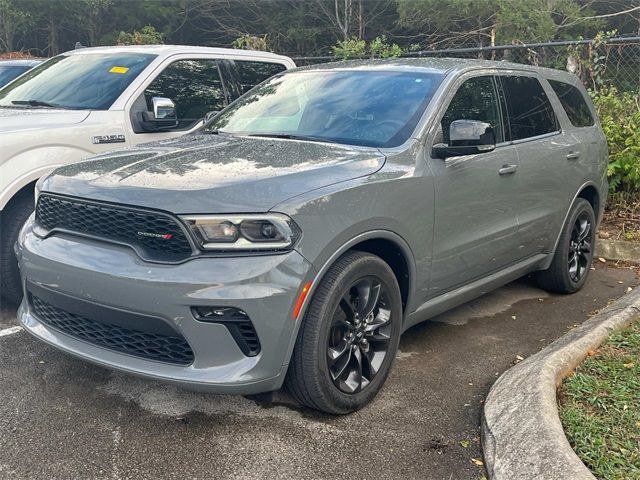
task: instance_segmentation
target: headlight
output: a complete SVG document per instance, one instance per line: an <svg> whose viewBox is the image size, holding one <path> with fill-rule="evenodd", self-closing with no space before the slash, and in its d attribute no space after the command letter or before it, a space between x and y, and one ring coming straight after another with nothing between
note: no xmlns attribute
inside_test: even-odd
<svg viewBox="0 0 640 480"><path fill-rule="evenodd" d="M199 245L203 250L234 251L255 251L284 250L292 248L301 235L299 227L286 215L274 213L273 214L239 215L204 215L180 216L191 230Z"/></svg>

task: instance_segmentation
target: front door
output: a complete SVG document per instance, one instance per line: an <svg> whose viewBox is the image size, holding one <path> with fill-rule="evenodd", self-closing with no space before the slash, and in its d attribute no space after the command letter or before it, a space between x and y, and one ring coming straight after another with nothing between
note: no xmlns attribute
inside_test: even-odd
<svg viewBox="0 0 640 480"><path fill-rule="evenodd" d="M132 142L136 144L180 136L200 126L207 113L223 109L228 103L228 94L222 81L217 59L180 59L169 64L145 89L143 93L135 101L129 114L134 133ZM141 127L140 118L143 112L152 112L152 97L170 98L175 104L178 123L175 128L152 131L147 131Z"/></svg>
<svg viewBox="0 0 640 480"><path fill-rule="evenodd" d="M516 182L518 163L515 147L505 142L503 114L495 78L490 75L467 78L459 86L441 120L442 138L436 138L435 143L448 143L449 125L456 120L476 120L489 123L494 127L497 145L494 151L480 154L452 157L445 160L429 158L435 181L435 207L433 253L430 288L430 297L434 297L512 264L522 258L517 246L517 198L519 194Z"/></svg>

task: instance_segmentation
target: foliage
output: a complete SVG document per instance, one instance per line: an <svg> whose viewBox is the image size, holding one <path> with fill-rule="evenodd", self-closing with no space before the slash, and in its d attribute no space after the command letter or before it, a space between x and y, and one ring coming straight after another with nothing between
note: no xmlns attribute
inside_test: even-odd
<svg viewBox="0 0 640 480"><path fill-rule="evenodd" d="M640 321L636 321L635 325L614 334L594 355L588 357L572 376L566 378L560 392L561 403L560 416L568 439L576 452L598 479L605 480L618 480L640 478L640 410L637 405L640 392Z"/></svg>
<svg viewBox="0 0 640 480"><path fill-rule="evenodd" d="M618 35L617 29L605 32L599 31L594 37L592 42L586 45L574 45L567 47L567 69L581 77L584 83L590 86L593 91L596 91L605 84L605 76L607 67L608 53L609 47L606 42L610 39Z"/></svg>
<svg viewBox="0 0 640 480"><path fill-rule="evenodd" d="M494 43L531 42L557 39L590 38L600 29L618 29L621 35L637 33L637 19L634 14L614 15L624 9L623 2L567 0L403 0L230 0L0 0L0 51L29 50L44 56L50 56L72 48L77 41L89 46L116 44L120 32L140 31L146 25L153 25L167 43L221 46L231 46L235 40L246 35L262 39L268 33L268 47L274 51L302 56L330 54L336 42L354 38L373 43L377 36L387 36L389 44L397 43L402 49L449 48L486 45ZM600 21L588 17L599 15L610 15Z"/></svg>
<svg viewBox="0 0 640 480"><path fill-rule="evenodd" d="M376 37L370 44L369 49L372 57L381 58L399 57L403 54L403 50L398 44L394 43L390 44L387 39L388 38L384 35Z"/></svg>
<svg viewBox="0 0 640 480"><path fill-rule="evenodd" d="M244 34L236 38L232 43L232 47L237 49L241 49L261 51L270 51L267 40L267 34L259 37L248 34Z"/></svg>
<svg viewBox="0 0 640 480"><path fill-rule="evenodd" d="M339 41L333 48L334 55L343 59L368 57L375 58L384 58L399 57L404 53L401 47L395 43L390 44L386 36L382 35L375 38L367 45L366 41L358 39L354 37Z"/></svg>
<svg viewBox="0 0 640 480"><path fill-rule="evenodd" d="M333 48L333 52L335 56L344 59L363 57L366 55L366 44L365 40L361 40L355 37L352 37L338 42Z"/></svg>
<svg viewBox="0 0 640 480"><path fill-rule="evenodd" d="M117 45L147 45L162 44L163 42L162 34L155 29L155 27L149 25L144 27L139 31L135 30L131 33L121 31L117 39Z"/></svg>
<svg viewBox="0 0 640 480"><path fill-rule="evenodd" d="M595 28L600 23L590 18L593 12L577 0L475 0L450 0L446 2L439 0L398 0L399 24L413 30L422 30L428 43L435 47L459 46L462 40L465 46L483 46L499 44L542 42L576 37L587 30ZM449 39L456 39L457 44L449 45Z"/></svg>
<svg viewBox="0 0 640 480"><path fill-rule="evenodd" d="M611 192L624 192L634 195L640 195L640 94L631 92L620 92L614 87L603 87L597 92L591 92L605 134L608 141L610 160L608 172Z"/></svg>

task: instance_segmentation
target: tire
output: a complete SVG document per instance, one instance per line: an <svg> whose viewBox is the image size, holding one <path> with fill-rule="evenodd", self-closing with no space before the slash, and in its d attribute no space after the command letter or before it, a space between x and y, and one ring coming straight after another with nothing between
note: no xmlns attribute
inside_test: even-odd
<svg viewBox="0 0 640 480"><path fill-rule="evenodd" d="M286 388L299 403L314 409L333 414L346 414L362 408L374 398L386 380L396 355L402 326L402 304L400 290L395 276L388 264L378 257L364 252L352 251L342 256L329 270L318 285L299 331L285 382ZM358 381L358 364L362 375Z"/></svg>
<svg viewBox="0 0 640 480"><path fill-rule="evenodd" d="M548 291L567 294L576 292L582 288L588 276L593 258L595 242L595 231L596 223L594 211L590 203L586 200L581 198L576 200L571 209L561 233L551 265L548 269L536 273L536 279L539 286ZM586 226L582 224L586 221Z"/></svg>
<svg viewBox="0 0 640 480"><path fill-rule="evenodd" d="M0 235L0 290L2 297L8 301L16 304L20 302L23 294L18 265L14 250L14 245L18 238L20 230L29 216L34 210L33 192L28 189L20 193L14 198L6 209L2 211Z"/></svg>

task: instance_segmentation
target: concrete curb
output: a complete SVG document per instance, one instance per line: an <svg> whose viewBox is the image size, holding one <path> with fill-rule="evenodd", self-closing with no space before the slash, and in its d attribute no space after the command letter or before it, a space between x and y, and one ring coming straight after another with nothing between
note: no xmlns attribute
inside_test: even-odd
<svg viewBox="0 0 640 480"><path fill-rule="evenodd" d="M493 385L485 402L482 423L482 443L487 471L492 480L595 480L595 478L574 452L565 436L558 414L556 391L561 381L583 361L589 351L598 347L612 331L628 325L640 312L640 286L538 353L507 370Z"/></svg>
<svg viewBox="0 0 640 480"><path fill-rule="evenodd" d="M608 260L625 261L640 263L640 242L635 242L620 240L601 239L599 238L596 243L595 257L602 257Z"/></svg>

